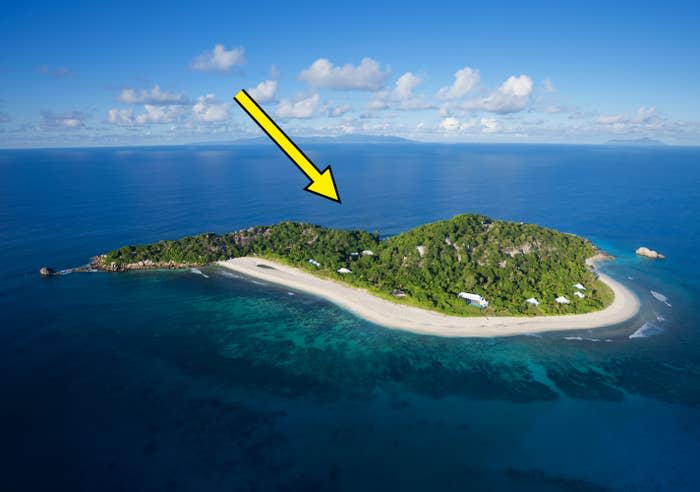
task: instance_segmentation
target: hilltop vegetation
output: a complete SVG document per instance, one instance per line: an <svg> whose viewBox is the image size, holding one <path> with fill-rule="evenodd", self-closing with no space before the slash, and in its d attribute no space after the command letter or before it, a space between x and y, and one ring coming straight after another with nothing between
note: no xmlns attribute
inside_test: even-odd
<svg viewBox="0 0 700 492"><path fill-rule="evenodd" d="M97 266L111 271L169 266L194 266L234 257L254 255L275 259L315 273L367 289L375 294L397 301L453 314L476 315L481 312L456 295L463 291L478 293L491 303L482 314L555 314L587 312L604 308L612 299L612 294L585 265L585 259L597 253L595 247L585 239L534 225L492 220L482 215L461 215L448 220L427 224L381 241L377 235L357 230L337 230L304 223L286 222L270 226L261 226L221 235L211 233L148 245L122 247L96 259ZM579 299L573 296L575 282L586 285L585 298ZM571 300L571 305L559 305L554 299L561 294ZM538 299L541 305L535 308L524 301L531 297ZM399 299L389 296L396 288L407 295ZM336 272L342 266L353 272L344 275ZM315 259L321 267L310 264L308 259ZM363 250L373 251L372 255L362 255Z"/></svg>

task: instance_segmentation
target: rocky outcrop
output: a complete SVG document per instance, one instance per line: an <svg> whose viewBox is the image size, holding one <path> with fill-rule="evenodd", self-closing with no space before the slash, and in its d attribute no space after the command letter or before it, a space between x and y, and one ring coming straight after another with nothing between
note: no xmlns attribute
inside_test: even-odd
<svg viewBox="0 0 700 492"><path fill-rule="evenodd" d="M654 250L650 249L646 247L639 247L635 252L637 255L645 257L652 259L664 259L665 257L664 255Z"/></svg>
<svg viewBox="0 0 700 492"><path fill-rule="evenodd" d="M174 261L162 262L154 262L148 259L142 261L125 264L119 264L115 262L106 263L106 255L101 255L93 258L89 266L91 269L109 272L120 272L136 270L163 269L172 269L192 268L202 266L201 263L175 262Z"/></svg>

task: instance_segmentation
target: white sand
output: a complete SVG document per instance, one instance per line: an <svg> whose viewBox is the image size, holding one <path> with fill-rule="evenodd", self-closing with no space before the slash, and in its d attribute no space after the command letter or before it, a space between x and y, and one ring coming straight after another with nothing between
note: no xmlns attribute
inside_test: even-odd
<svg viewBox="0 0 700 492"><path fill-rule="evenodd" d="M301 270L262 258L245 257L217 262L220 266L255 278L313 294L325 298L367 320L386 327L400 329L416 333L450 337L488 337L563 330L589 329L617 324L633 317L639 312L640 304L635 295L623 285L601 273L599 278L612 289L615 295L613 303L603 310L591 313L556 316L510 317L463 317L446 315L423 309L391 302L377 297L362 289L346 286L334 281L320 278ZM260 264L273 268L260 268Z"/></svg>

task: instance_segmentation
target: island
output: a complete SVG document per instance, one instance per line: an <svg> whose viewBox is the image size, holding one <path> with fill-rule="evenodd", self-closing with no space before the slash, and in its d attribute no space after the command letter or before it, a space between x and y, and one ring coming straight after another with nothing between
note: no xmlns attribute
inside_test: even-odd
<svg viewBox="0 0 700 492"><path fill-rule="evenodd" d="M635 250L636 255L641 256L652 259L665 259L665 255L662 254L655 250L642 246Z"/></svg>
<svg viewBox="0 0 700 492"><path fill-rule="evenodd" d="M209 233L139 246L125 246L94 258L89 268L111 272L163 268L193 268L212 263L255 277L324 297L364 318L382 325L424 333L461 336L488 336L565 329L589 328L619 323L635 315L639 307L636 297L620 284L595 270L595 260L603 257L594 245L584 238L531 224L494 220L482 215L468 214L420 226L392 237L382 238L375 232L335 229L299 222L284 222L274 225L253 227L226 234Z"/></svg>

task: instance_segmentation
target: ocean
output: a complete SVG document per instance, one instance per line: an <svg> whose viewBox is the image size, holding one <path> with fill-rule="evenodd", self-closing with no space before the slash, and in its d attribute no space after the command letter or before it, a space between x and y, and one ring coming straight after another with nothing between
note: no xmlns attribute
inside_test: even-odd
<svg viewBox="0 0 700 492"><path fill-rule="evenodd" d="M697 260L700 220L700 148L603 146L398 144L352 145L315 144L303 149L321 167L331 164L343 202L341 206L302 191L307 181L273 145L33 150L0 150L0 491L283 490L700 490L700 265ZM42 279L37 272L43 264L59 269L86 264L92 256L126 244L145 243L208 231L223 232L286 220L303 220L327 226L366 229L386 236L461 213L481 213L500 219L531 222L589 238L616 258L604 270L633 289L644 305L638 317L621 325L599 329L491 339L453 339L416 335L372 325L322 299L239 277L211 265L196 271L71 274ZM668 259L653 262L633 254L640 245L661 251ZM651 294L652 290L668 298L666 304Z"/></svg>

